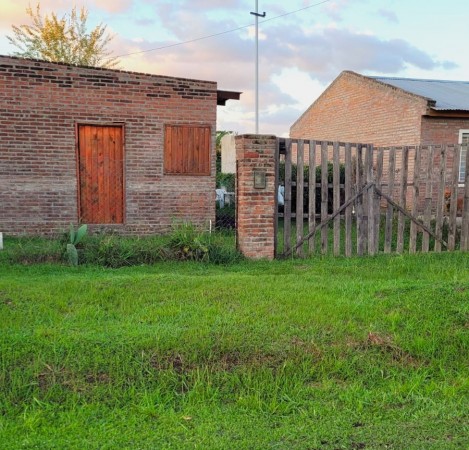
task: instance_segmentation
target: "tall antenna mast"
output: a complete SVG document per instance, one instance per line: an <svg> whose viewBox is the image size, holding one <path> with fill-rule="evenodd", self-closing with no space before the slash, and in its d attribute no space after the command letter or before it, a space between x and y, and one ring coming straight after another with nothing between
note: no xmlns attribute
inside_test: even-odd
<svg viewBox="0 0 469 450"><path fill-rule="evenodd" d="M259 69L258 46L258 23L259 17L265 17L267 13L260 14L258 11L258 0L255 0L255 8L256 8L255 12L250 12L250 14L255 16L255 122L256 120L255 127L255 133L259 135Z"/></svg>

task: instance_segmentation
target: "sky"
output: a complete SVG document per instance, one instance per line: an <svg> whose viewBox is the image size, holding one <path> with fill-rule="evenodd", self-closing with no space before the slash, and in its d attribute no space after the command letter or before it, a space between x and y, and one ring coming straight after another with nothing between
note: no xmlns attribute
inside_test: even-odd
<svg viewBox="0 0 469 450"><path fill-rule="evenodd" d="M259 133L288 136L290 126L343 70L352 70L361 74L431 79L469 80L469 61L466 42L469 1L460 0L258 0L259 13L266 13L265 18L259 18ZM217 81L218 89L242 92L240 101L228 101L226 106L218 108L217 129L233 131L239 134L255 132L255 32L254 22L255 0L84 0L75 6L88 8L90 28L102 22L114 37L109 46L115 56L119 56L121 69L154 74ZM0 55L10 55L16 50L5 37L12 34L11 26L30 23L25 11L30 2L34 7L35 2L27 0L0 0ZM43 0L40 7L43 13L55 12L60 16L70 11L74 3L61 0Z"/></svg>

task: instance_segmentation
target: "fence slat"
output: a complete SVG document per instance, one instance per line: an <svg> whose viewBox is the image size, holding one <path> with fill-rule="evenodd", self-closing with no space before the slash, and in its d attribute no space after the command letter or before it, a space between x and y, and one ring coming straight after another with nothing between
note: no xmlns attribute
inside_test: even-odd
<svg viewBox="0 0 469 450"><path fill-rule="evenodd" d="M335 211L339 209L340 205L340 157L339 152L340 148L338 142L334 142L333 147L333 210ZM335 256L340 255L340 215L337 215L334 219L333 230L334 238L333 247L333 252Z"/></svg>
<svg viewBox="0 0 469 450"><path fill-rule="evenodd" d="M328 142L322 142L321 149L321 222L325 221L328 216L328 166L327 162L328 156ZM321 253L326 254L328 250L328 226L324 226L321 231Z"/></svg>
<svg viewBox="0 0 469 450"><path fill-rule="evenodd" d="M420 190L419 185L420 170L421 162L421 147L417 146L414 150L414 163L413 186L411 199L412 209L412 216L416 217L418 212L419 194ZM417 227L416 223L412 221L410 225L410 230L409 253L416 253L417 235Z"/></svg>
<svg viewBox="0 0 469 450"><path fill-rule="evenodd" d="M469 251L469 154L467 146L461 146L461 152L464 151L466 152L465 170L465 181L463 210L463 214L461 230L461 250L465 251Z"/></svg>
<svg viewBox="0 0 469 450"><path fill-rule="evenodd" d="M308 233L312 234L310 239L308 241L308 245L310 254L313 254L315 251L315 244L316 236L314 232L316 225L316 141L309 141L309 182L308 186L309 198L309 204L308 208L309 212L308 221Z"/></svg>
<svg viewBox="0 0 469 450"><path fill-rule="evenodd" d="M277 256L278 244L278 226L279 216L278 207L279 177L280 155L280 140L281 139L277 138L276 147L276 151L274 157L275 170L274 177L274 223L274 258L278 257ZM235 213L235 217L237 217L237 210ZM236 177L238 172L236 169ZM236 205L238 203L236 200ZM238 162L235 163L238 164Z"/></svg>
<svg viewBox="0 0 469 450"><path fill-rule="evenodd" d="M432 197L433 182L433 178L434 170L433 172L434 162L434 150L433 146L429 146L428 151L428 157L427 164L423 172L423 178L425 181L425 189L424 212L424 225L429 228L431 223ZM430 235L424 231L422 241L422 252L428 252L429 250Z"/></svg>
<svg viewBox="0 0 469 450"><path fill-rule="evenodd" d="M304 207L303 203L304 191L304 141L300 139L297 144L297 168L296 191L296 242L298 242L302 239L303 235L303 221ZM296 249L297 256L304 257L303 246L301 246Z"/></svg>
<svg viewBox="0 0 469 450"><path fill-rule="evenodd" d="M399 190L399 204L405 211L406 207L406 198L408 175L408 164L409 148L406 146L402 148L401 178ZM396 251L398 253L403 253L404 248L405 228L405 217L403 213L399 210L398 217L398 225Z"/></svg>
<svg viewBox="0 0 469 450"><path fill-rule="evenodd" d="M367 216L367 220L368 255L375 255L375 204L374 200L375 194L375 188L369 188L367 195L367 208L366 212ZM374 180L373 169L373 145L367 145L366 152L366 182L371 184Z"/></svg>
<svg viewBox="0 0 469 450"><path fill-rule="evenodd" d="M450 205L449 213L448 230L448 250L452 252L455 248L456 241L457 215L457 202L458 192L459 170L460 153L460 149L459 145L453 146L453 164L451 178L451 185L450 192L451 190Z"/></svg>
<svg viewBox="0 0 469 450"><path fill-rule="evenodd" d="M375 251L379 253L380 224L381 226L381 199L374 190L375 212ZM383 173L383 157L384 151L382 147L377 150L376 175L376 182L375 184L377 189L381 190L381 185Z"/></svg>
<svg viewBox="0 0 469 450"><path fill-rule="evenodd" d="M443 217L445 204L444 199L444 195L446 179L446 165L447 157L446 146L441 146L440 151L440 168L439 185L437 193L436 221L435 228L435 233L438 238L442 239ZM434 250L437 252L441 252L441 244L439 240L435 240Z"/></svg>
<svg viewBox="0 0 469 450"><path fill-rule="evenodd" d="M386 215L385 236L385 245L384 249L385 253L390 253L392 250L392 237L393 221L394 213L393 206L389 203L388 203ZM390 198L393 198L394 191L395 175L395 161L396 151L395 147L391 147L389 154L388 175L388 194Z"/></svg>
<svg viewBox="0 0 469 450"><path fill-rule="evenodd" d="M345 145L345 203L352 197L351 184L352 186L352 161L351 146L348 142ZM349 258L352 254L352 205L351 205L345 209L345 255Z"/></svg>
<svg viewBox="0 0 469 450"><path fill-rule="evenodd" d="M363 208L363 195L362 195L358 197L357 196L356 205L357 237L357 254L361 257L364 253L365 242L364 237L366 233L364 231ZM355 191L359 193L362 188L363 184L363 156L362 145L358 143L357 147L356 160L356 186Z"/></svg>
<svg viewBox="0 0 469 450"><path fill-rule="evenodd" d="M291 225L292 183L292 141L288 139L286 143L285 156L285 180L284 203L284 251L289 251L291 248Z"/></svg>

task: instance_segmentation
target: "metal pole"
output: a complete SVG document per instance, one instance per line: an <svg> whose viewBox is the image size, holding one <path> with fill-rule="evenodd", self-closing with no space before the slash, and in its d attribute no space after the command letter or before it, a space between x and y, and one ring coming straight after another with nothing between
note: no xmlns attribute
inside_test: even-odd
<svg viewBox="0 0 469 450"><path fill-rule="evenodd" d="M259 17L265 17L267 13L259 14L258 11L258 0L256 0L255 3L256 8L255 12L249 13L255 16L255 133L259 135L259 71L258 50L258 21Z"/></svg>
<svg viewBox="0 0 469 450"><path fill-rule="evenodd" d="M255 90L256 88L255 96L256 120L255 129L255 133L259 135L259 71L258 48L258 0L256 0L256 4L255 27L255 49L256 47L255 54Z"/></svg>

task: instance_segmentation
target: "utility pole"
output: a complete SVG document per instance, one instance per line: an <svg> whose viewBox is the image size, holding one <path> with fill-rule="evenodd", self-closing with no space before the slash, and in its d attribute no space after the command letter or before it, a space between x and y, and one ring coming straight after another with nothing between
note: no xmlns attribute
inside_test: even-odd
<svg viewBox="0 0 469 450"><path fill-rule="evenodd" d="M259 71L258 48L258 23L259 17L265 17L267 13L260 14L258 11L258 0L255 0L255 5L256 9L255 12L250 12L250 14L255 16L255 118L256 122L255 127L255 133L259 135Z"/></svg>

